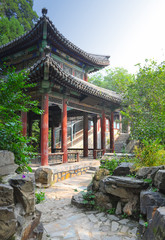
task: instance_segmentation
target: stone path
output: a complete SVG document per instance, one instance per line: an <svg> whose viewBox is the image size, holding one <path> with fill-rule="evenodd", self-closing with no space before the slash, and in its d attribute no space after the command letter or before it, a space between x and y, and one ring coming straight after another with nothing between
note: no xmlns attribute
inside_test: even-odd
<svg viewBox="0 0 165 240"><path fill-rule="evenodd" d="M137 239L136 235L137 229L137 222L131 220L125 219L120 219L113 215L103 213L105 212L91 211L85 211L77 208L71 204L71 197L78 192L84 190L91 181L92 177L92 173L90 171L89 173L76 177L62 181L57 183L49 189L42 189L41 191L45 192L46 196L46 200L40 204L36 205L38 210L42 211L42 221L45 229L44 240L106 240L133 240Z"/></svg>

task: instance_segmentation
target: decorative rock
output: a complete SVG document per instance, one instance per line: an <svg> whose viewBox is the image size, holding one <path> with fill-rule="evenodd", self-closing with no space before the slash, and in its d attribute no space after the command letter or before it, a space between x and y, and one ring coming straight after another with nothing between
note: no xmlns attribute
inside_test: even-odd
<svg viewBox="0 0 165 240"><path fill-rule="evenodd" d="M156 166L154 167L145 167L141 168L137 171L136 176L137 178L141 178L145 179L146 178L151 178L153 181L156 174L159 170L164 169L164 166Z"/></svg>
<svg viewBox="0 0 165 240"><path fill-rule="evenodd" d="M2 240L6 240L10 238L16 231L16 227L17 221L16 221L13 209L8 207L0 207L0 239Z"/></svg>
<svg viewBox="0 0 165 240"><path fill-rule="evenodd" d="M111 209L112 207L111 200L110 202L110 197L107 195L101 192L97 192L95 195L96 203L97 205L105 208L106 209Z"/></svg>
<svg viewBox="0 0 165 240"><path fill-rule="evenodd" d="M41 187L50 187L52 183L53 179L53 172L51 168L47 167L43 167L45 166L41 167L40 166L37 170L36 168L35 174L35 178L36 186Z"/></svg>
<svg viewBox="0 0 165 240"><path fill-rule="evenodd" d="M154 180L154 185L160 189L161 191L165 193L165 170L159 170L156 174Z"/></svg>
<svg viewBox="0 0 165 240"><path fill-rule="evenodd" d="M8 206L13 204L14 203L13 192L13 188L11 186L3 184L0 184L0 206Z"/></svg>
<svg viewBox="0 0 165 240"><path fill-rule="evenodd" d="M134 210L136 210L137 213L139 209L139 205L140 191L144 188L145 190L148 186L148 183L146 183L143 181L126 177L108 176L109 177L104 177L100 182L100 191L104 192L105 193L111 194L111 198L110 196L111 201L116 202L116 205L119 201L124 204L125 204L123 211L125 213L130 216L131 215L132 215ZM121 208L116 211L122 212ZM118 199L113 199L115 198L113 197L118 197ZM97 197L96 200L97 202Z"/></svg>
<svg viewBox="0 0 165 240"><path fill-rule="evenodd" d="M153 217L152 221L150 221L147 229L144 234L143 239L146 240L150 239L161 240L165 239L165 230L164 232L165 226L165 207L161 207L157 209Z"/></svg>
<svg viewBox="0 0 165 240"><path fill-rule="evenodd" d="M40 220L41 214L41 212L37 211L33 214L34 215L28 216L26 217L24 223L25 224L23 224L18 227L18 231L17 231L19 236L18 237L17 235L18 239L24 240L28 240L31 236L34 240L34 236L37 234L32 231L38 226ZM41 236L41 235L42 234L38 235Z"/></svg>
<svg viewBox="0 0 165 240"><path fill-rule="evenodd" d="M120 200L117 204L115 214L118 215L122 213L122 205Z"/></svg>
<svg viewBox="0 0 165 240"><path fill-rule="evenodd" d="M33 230L34 236L34 238L38 240L42 240L43 232L44 232L44 228L42 223L38 224L38 226Z"/></svg>
<svg viewBox="0 0 165 240"><path fill-rule="evenodd" d="M16 203L21 203L25 212L25 214L29 214L34 212L35 210L35 202L34 189L34 185L32 181L32 180L27 177L25 178L21 178L21 176L20 176L13 178L9 181L11 186L14 188L14 196Z"/></svg>
<svg viewBox="0 0 165 240"><path fill-rule="evenodd" d="M129 177L125 177L111 176L107 176L109 177L105 177L102 181L106 184L105 185L109 186L107 185L114 185L119 187L128 188L137 189L141 190L142 189L146 189L149 185L149 184L141 180L134 179Z"/></svg>
<svg viewBox="0 0 165 240"><path fill-rule="evenodd" d="M129 216L131 216L133 214L133 210L138 210L136 206L138 202L138 197L136 196L134 196L134 199L130 199L132 200L127 203L126 204L123 209L123 212Z"/></svg>
<svg viewBox="0 0 165 240"><path fill-rule="evenodd" d="M74 196L72 196L71 203L79 208L83 208L90 209L93 207L91 204L87 204L83 202L84 200L81 192L79 193Z"/></svg>
<svg viewBox="0 0 165 240"><path fill-rule="evenodd" d="M162 194L158 192L144 191L142 191L140 195L140 209L142 214L147 215L147 218L148 220L152 218L153 211L155 211L155 208L162 207L160 206L165 206L165 195Z"/></svg>
<svg viewBox="0 0 165 240"><path fill-rule="evenodd" d="M133 163L125 162L124 162L120 164L114 171L113 175L116 176L125 176L131 173L131 168L133 165Z"/></svg>
<svg viewBox="0 0 165 240"><path fill-rule="evenodd" d="M14 154L12 152L8 151L0 151L0 176L3 176L15 173L15 171L18 167L14 162Z"/></svg>
<svg viewBox="0 0 165 240"><path fill-rule="evenodd" d="M108 175L109 175L109 171L106 169L100 169L95 173L94 180L99 181L104 177Z"/></svg>

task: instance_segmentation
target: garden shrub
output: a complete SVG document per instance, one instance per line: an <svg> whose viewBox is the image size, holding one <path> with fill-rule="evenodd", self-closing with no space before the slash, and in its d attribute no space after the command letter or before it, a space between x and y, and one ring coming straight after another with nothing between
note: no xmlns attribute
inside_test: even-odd
<svg viewBox="0 0 165 240"><path fill-rule="evenodd" d="M156 140L152 140L146 141L148 140L142 140L141 146L139 148L135 148L135 157L134 159L136 168L147 167L163 165L165 165L165 149L163 145L161 144L161 140L157 139Z"/></svg>

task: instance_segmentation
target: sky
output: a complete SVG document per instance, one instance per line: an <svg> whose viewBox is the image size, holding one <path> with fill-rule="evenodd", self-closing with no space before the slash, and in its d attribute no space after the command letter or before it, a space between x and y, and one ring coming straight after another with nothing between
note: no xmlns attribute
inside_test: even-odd
<svg viewBox="0 0 165 240"><path fill-rule="evenodd" d="M125 67L129 72L133 73L137 71L137 67L134 66L138 63L144 63L144 59L153 59L159 62L165 60L165 0L34 0L34 9L40 17L43 6L48 9L48 16L58 30L70 41L83 50L89 53L105 55L110 57L110 67Z"/></svg>

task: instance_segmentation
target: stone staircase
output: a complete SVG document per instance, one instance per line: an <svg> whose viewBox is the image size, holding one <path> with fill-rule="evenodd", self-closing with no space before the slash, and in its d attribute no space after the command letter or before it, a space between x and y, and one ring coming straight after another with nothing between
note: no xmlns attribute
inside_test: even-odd
<svg viewBox="0 0 165 240"><path fill-rule="evenodd" d="M116 138L115 145L115 153L122 153L124 149L125 149L127 144L128 144L129 134L127 133L121 133L117 139Z"/></svg>

